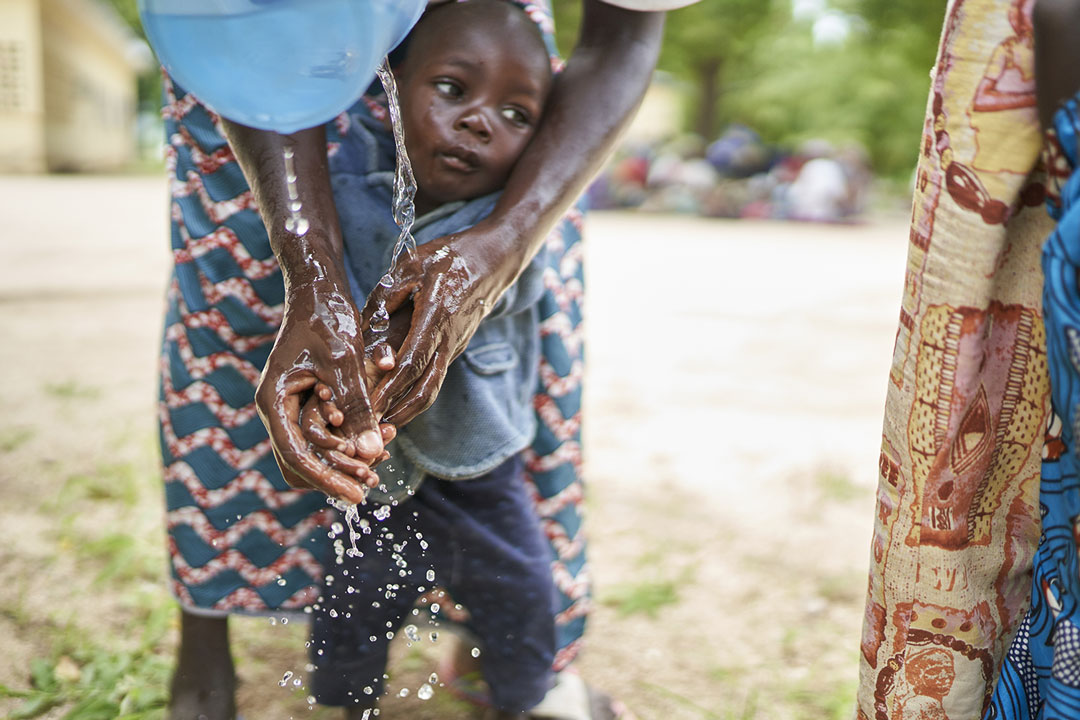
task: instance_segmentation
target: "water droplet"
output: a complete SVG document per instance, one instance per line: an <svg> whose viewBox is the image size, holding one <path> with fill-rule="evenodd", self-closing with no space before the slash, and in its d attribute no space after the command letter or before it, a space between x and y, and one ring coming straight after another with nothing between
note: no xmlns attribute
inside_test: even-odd
<svg viewBox="0 0 1080 720"><path fill-rule="evenodd" d="M371 331L378 333L384 333L388 331L389 327L389 315L384 304L381 300L372 316L370 322Z"/></svg>
<svg viewBox="0 0 1080 720"><path fill-rule="evenodd" d="M436 673L431 673L428 679L428 683L435 685L438 683L438 677Z"/></svg>
<svg viewBox="0 0 1080 720"><path fill-rule="evenodd" d="M302 679L298 677L293 679L293 685L296 687L300 687L302 684Z"/></svg>
<svg viewBox="0 0 1080 720"><path fill-rule="evenodd" d="M308 704L312 706L316 704L317 702L316 698L313 696L309 695L306 699L307 703Z"/></svg>
<svg viewBox="0 0 1080 720"><path fill-rule="evenodd" d="M399 691L398 696L403 698L409 695L409 688L403 688Z"/></svg>
<svg viewBox="0 0 1080 720"><path fill-rule="evenodd" d="M415 625L409 624L404 629L406 635L410 642L419 642L420 638L418 633L418 629Z"/></svg>
<svg viewBox="0 0 1080 720"><path fill-rule="evenodd" d="M373 688L370 686L365 686L363 689L364 694L369 695L373 694Z"/></svg>
<svg viewBox="0 0 1080 720"><path fill-rule="evenodd" d="M417 697L422 700L428 700L432 698L434 694L434 691L431 685L424 683L417 691Z"/></svg>
<svg viewBox="0 0 1080 720"><path fill-rule="evenodd" d="M437 642L438 638L438 634L435 630L430 633L430 639L432 643L433 643Z"/></svg>
<svg viewBox="0 0 1080 720"><path fill-rule="evenodd" d="M440 605L437 603L432 603L430 607L431 607L431 612L434 614L438 613L440 609Z"/></svg>
<svg viewBox="0 0 1080 720"><path fill-rule="evenodd" d="M384 505L376 509L373 515L377 520L382 521L386 520L389 516L391 512L390 506Z"/></svg>
<svg viewBox="0 0 1080 720"><path fill-rule="evenodd" d="M333 522L331 526L331 531L335 536L341 534L344 530L343 525L339 522Z"/></svg>
<svg viewBox="0 0 1080 720"><path fill-rule="evenodd" d="M286 671L283 676L282 680L278 682L280 687L285 687L290 679L293 675L293 671Z"/></svg>
<svg viewBox="0 0 1080 720"><path fill-rule="evenodd" d="M389 288L393 286L394 282L393 276L389 273L385 273L380 279L379 283L383 288Z"/></svg>
<svg viewBox="0 0 1080 720"><path fill-rule="evenodd" d="M269 623L272 625L276 625L277 620L275 620L277 619L272 617L270 618L269 619Z"/></svg>
<svg viewBox="0 0 1080 720"><path fill-rule="evenodd" d="M282 617L280 621L282 625L288 624L289 620L287 617Z"/></svg>
<svg viewBox="0 0 1080 720"><path fill-rule="evenodd" d="M425 576L428 582L435 582L435 571L432 569L428 569Z"/></svg>
<svg viewBox="0 0 1080 720"><path fill-rule="evenodd" d="M475 647L471 649L471 653L472 657L476 658L480 656L481 652L479 648Z"/></svg>
<svg viewBox="0 0 1080 720"><path fill-rule="evenodd" d="M284 586L288 583L287 582L284 577L278 577L275 583L279 586Z"/></svg>
<svg viewBox="0 0 1080 720"><path fill-rule="evenodd" d="M329 612L330 617L334 618L338 617L338 613L335 609L331 609Z"/></svg>

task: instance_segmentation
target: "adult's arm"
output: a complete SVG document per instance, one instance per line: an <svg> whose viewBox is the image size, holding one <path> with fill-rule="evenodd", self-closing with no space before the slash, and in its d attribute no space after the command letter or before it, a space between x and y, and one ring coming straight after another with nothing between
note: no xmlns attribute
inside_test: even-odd
<svg viewBox="0 0 1080 720"><path fill-rule="evenodd" d="M1036 95L1040 121L1044 129L1052 127L1054 115L1060 104L1080 91L1080 0L1038 0L1033 10L1033 20L1035 40Z"/></svg>
<svg viewBox="0 0 1080 720"><path fill-rule="evenodd" d="M376 386L372 398L376 413L386 410L385 421L402 426L429 406L436 396L451 361L464 350L480 321L528 264L551 229L565 214L604 162L636 110L648 86L661 45L664 13L631 11L595 0L585 0L579 40L564 68L556 77L542 120L531 143L519 159L491 216L469 230L430 242L399 262L393 287L377 287L364 310L365 320L383 300L391 312L411 296L414 306L411 331L397 355L397 367Z"/></svg>
<svg viewBox="0 0 1080 720"><path fill-rule="evenodd" d="M376 477L367 464L340 451L345 449L369 460L381 455L383 444L367 393L359 317L344 276L342 242L329 179L324 128L319 127L284 136L225 121L225 133L252 190L285 280L285 309L281 327L256 391L256 407L268 431L275 456L287 482L296 487L310 487L356 503L364 498L363 484L374 482ZM337 448L313 448L299 428L302 405L320 382L329 387L333 402L342 412L342 444ZM285 223L293 213L286 176L285 147L292 148L297 198L301 204L300 215L309 223L305 232L288 230Z"/></svg>

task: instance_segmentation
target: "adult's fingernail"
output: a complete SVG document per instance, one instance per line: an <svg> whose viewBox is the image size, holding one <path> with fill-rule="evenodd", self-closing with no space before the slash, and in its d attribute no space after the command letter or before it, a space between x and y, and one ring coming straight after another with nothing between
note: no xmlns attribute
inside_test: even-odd
<svg viewBox="0 0 1080 720"><path fill-rule="evenodd" d="M375 457L382 451L383 445L379 433L373 430L369 430L359 434L355 440L358 453L365 457Z"/></svg>

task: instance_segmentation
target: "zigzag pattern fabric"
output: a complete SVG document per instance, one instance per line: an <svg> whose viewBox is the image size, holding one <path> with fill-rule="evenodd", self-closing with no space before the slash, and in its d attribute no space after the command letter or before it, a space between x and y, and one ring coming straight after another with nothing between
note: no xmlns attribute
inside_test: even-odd
<svg viewBox="0 0 1080 720"><path fill-rule="evenodd" d="M253 404L254 390L282 319L284 292L282 277L245 179L221 133L216 116L166 77L164 111L171 192L171 239L174 267L169 287L160 371L160 443L164 468L168 538L173 590L183 607L199 614L251 613L263 614L302 610L315 600L330 550L328 534L335 515L322 494L291 489L282 478L271 453L269 440ZM545 276L547 289L541 304L543 358L535 404L540 430L526 460L537 510L551 544L553 573L562 597L556 670L568 665L578 652L591 599L581 512L581 384L584 358L582 328L583 278L581 232L583 208L575 208L547 239L550 263ZM547 3L519 3L542 28L551 48L552 23ZM329 152L334 151L339 131L337 122L327 125Z"/></svg>
<svg viewBox="0 0 1080 720"><path fill-rule="evenodd" d="M1080 247L1080 173L1077 169L1080 114L1075 97L1057 112L1048 143L1047 162L1050 178L1067 179L1059 193L1053 193L1047 204L1050 214L1059 223L1043 247L1043 309L1053 411L1044 446L1039 500L1042 523L1040 542L1035 555L1030 607L1009 650L986 718L1013 720L1065 720L1080 717L1080 563L1077 556L1076 522L1080 514L1080 477L1078 473L1077 434L1080 429Z"/></svg>

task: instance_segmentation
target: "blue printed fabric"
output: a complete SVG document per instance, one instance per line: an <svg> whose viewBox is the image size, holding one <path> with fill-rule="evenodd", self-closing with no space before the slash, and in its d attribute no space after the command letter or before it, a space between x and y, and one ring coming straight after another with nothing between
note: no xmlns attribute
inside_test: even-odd
<svg viewBox="0 0 1080 720"><path fill-rule="evenodd" d="M1078 473L1077 435L1080 428L1080 345L1080 173L1078 169L1077 140L1080 125L1076 98L1059 110L1049 139L1048 168L1052 179L1065 179L1059 198L1052 196L1047 207L1058 224L1043 248L1042 265L1044 275L1043 310L1046 331L1052 410L1044 448L1040 492L1042 531L1034 562L1030 608L1007 654L986 718L1009 720L1051 720L1080 718L1080 565L1077 558L1077 530L1080 519L1080 477Z"/></svg>
<svg viewBox="0 0 1080 720"><path fill-rule="evenodd" d="M166 80L164 115L171 200L171 243L174 265L168 291L161 361L159 417L172 588L184 608L201 614L268 613L302 609L314 601L320 587L333 513L321 493L289 489L277 469L265 430L254 409L254 390L281 322L284 296L283 279L245 179L220 131L218 119L193 96ZM575 207L548 237L544 295L539 304L542 355L534 404L539 428L535 441L525 452L529 489L551 547L553 576L561 594L555 670L571 662L579 647L590 599L581 516L582 491L580 434L583 357L581 304L583 293L581 230L583 210ZM540 27L553 53L550 6L545 2L518 2ZM327 125L329 154L336 149L343 121Z"/></svg>

